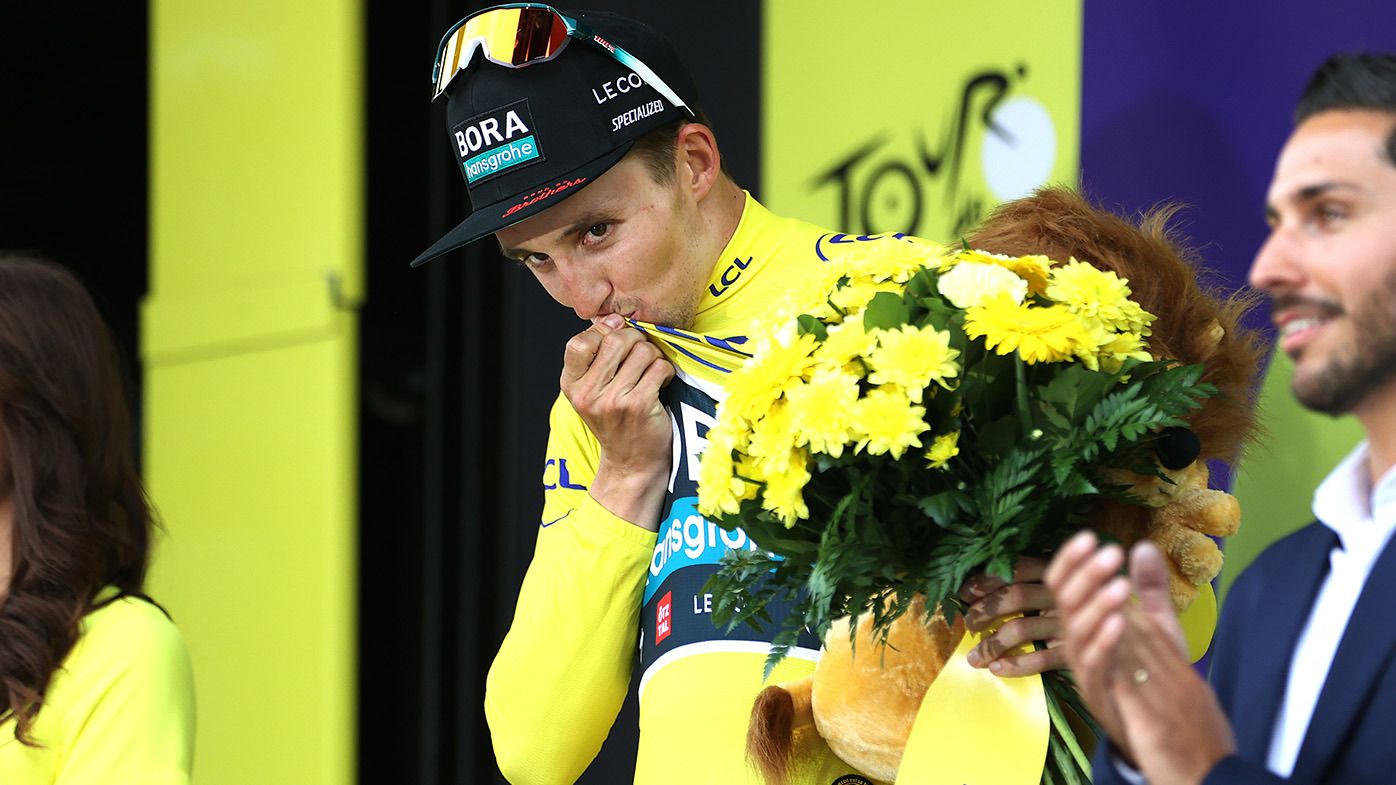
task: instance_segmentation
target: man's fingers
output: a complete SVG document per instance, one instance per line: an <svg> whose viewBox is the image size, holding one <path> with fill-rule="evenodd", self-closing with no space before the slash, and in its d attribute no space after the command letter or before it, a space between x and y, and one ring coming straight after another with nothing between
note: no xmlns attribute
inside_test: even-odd
<svg viewBox="0 0 1396 785"><path fill-rule="evenodd" d="M1169 572L1163 556L1157 547L1151 542L1144 540L1136 544L1130 551L1130 575L1135 584L1140 600L1140 608L1150 614L1166 607L1171 612L1172 604L1169 595Z"/></svg>
<svg viewBox="0 0 1396 785"><path fill-rule="evenodd" d="M1110 544L1101 548L1080 561L1057 579L1057 583L1052 587L1057 605L1065 615L1071 615L1082 605L1090 601L1095 594L1118 573L1124 562L1124 552L1118 545Z"/></svg>
<svg viewBox="0 0 1396 785"><path fill-rule="evenodd" d="M603 337L588 375L592 384L599 388L609 384L629 356L642 341L648 345L642 333L632 328L628 328L611 332Z"/></svg>
<svg viewBox="0 0 1396 785"><path fill-rule="evenodd" d="M999 677L1019 677L1043 673L1049 670L1060 670L1066 667L1065 660L1059 648L1047 648L1023 654L1007 656L993 661L989 666L990 671Z"/></svg>
<svg viewBox="0 0 1396 785"><path fill-rule="evenodd" d="M992 634L986 637L970 652L969 659L972 666L981 667L1008 654L1020 646L1039 640L1046 641L1059 637L1059 621L1050 617L1028 616L1009 620Z"/></svg>
<svg viewBox="0 0 1396 785"><path fill-rule="evenodd" d="M1044 574L1044 582L1054 589L1067 577L1075 572L1082 562L1095 552L1098 540L1091 530L1081 530L1059 548Z"/></svg>
<svg viewBox="0 0 1396 785"><path fill-rule="evenodd" d="M965 617L967 628L972 631L979 632L989 627L996 621L1006 616L1050 609L1054 607L1054 601L1050 590L1042 583L1015 583L1004 587L974 602L967 611Z"/></svg>
<svg viewBox="0 0 1396 785"><path fill-rule="evenodd" d="M1068 646L1069 660L1074 670L1081 675L1092 674L1096 676L1109 673L1116 658L1116 649L1127 626L1122 612L1115 612L1106 615L1088 639L1070 639Z"/></svg>
<svg viewBox="0 0 1396 785"><path fill-rule="evenodd" d="M651 342L641 341L632 345L620 363L608 385L613 393L620 396L629 395L636 386L652 362L661 357L659 350Z"/></svg>
<svg viewBox="0 0 1396 785"><path fill-rule="evenodd" d="M598 350L606 328L600 328L594 326L572 337L565 346L561 384L565 388L579 380L590 368Z"/></svg>
<svg viewBox="0 0 1396 785"><path fill-rule="evenodd" d="M1062 623L1062 636L1067 645L1069 657L1074 660L1102 637L1102 628L1107 621L1123 612L1128 602L1131 586L1127 579L1117 576L1108 583L1088 602L1080 606L1077 611L1065 617Z"/></svg>
<svg viewBox="0 0 1396 785"><path fill-rule="evenodd" d="M1139 601L1139 610L1148 616L1158 627L1182 652L1186 652L1186 642L1171 599L1169 571L1162 554L1154 544L1146 540L1135 545L1130 554L1130 573Z"/></svg>
<svg viewBox="0 0 1396 785"><path fill-rule="evenodd" d="M632 390L632 394L643 396L647 399L651 398L658 399L659 391L674 377L675 371L674 366L663 357L652 360Z"/></svg>
<svg viewBox="0 0 1396 785"><path fill-rule="evenodd" d="M967 603L975 603L992 593L1007 585L1003 580L987 573L976 573L966 580L960 591L960 598Z"/></svg>
<svg viewBox="0 0 1396 785"><path fill-rule="evenodd" d="M960 596L965 602L974 603L996 592L1010 584L995 576L985 573L978 573L968 578L961 589ZM1045 561L1032 557L1021 557L1014 567L1012 583L1040 583L1048 565Z"/></svg>
<svg viewBox="0 0 1396 785"><path fill-rule="evenodd" d="M586 387L594 396L610 383L634 346L645 340L643 333L632 328L611 330L603 324L598 323L569 341L564 358L564 369L561 382L565 390L580 384Z"/></svg>
<svg viewBox="0 0 1396 785"><path fill-rule="evenodd" d="M1013 579L1015 583L1034 582L1042 582L1048 563L1038 558L1025 556L1020 558L1015 565Z"/></svg>

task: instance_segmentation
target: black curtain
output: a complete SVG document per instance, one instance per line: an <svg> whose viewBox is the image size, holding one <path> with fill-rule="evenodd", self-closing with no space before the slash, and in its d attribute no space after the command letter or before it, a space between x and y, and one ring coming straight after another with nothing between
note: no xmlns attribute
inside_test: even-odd
<svg viewBox="0 0 1396 785"><path fill-rule="evenodd" d="M443 106L430 105L430 66L440 36L450 24L483 5L423 0L413 3L369 2L366 10L367 59L368 287L362 322L360 725L360 781L444 785L504 782L495 767L482 710L484 675L512 618L517 593L533 549L542 500L541 479L549 409L555 396L564 342L584 327L570 311L552 302L527 272L501 260L489 242L478 244L413 271L407 262L465 215L464 188L448 150ZM732 175L752 191L758 191L761 4L750 0L719 0L702 6L631 1L594 4L650 23L671 37L693 73ZM603 751L580 782L611 785L632 780L638 719L632 693Z"/></svg>
<svg viewBox="0 0 1396 785"><path fill-rule="evenodd" d="M121 352L133 415L141 412L137 356L140 301L147 289L148 165L147 140L148 70L146 2L100 3L90 0L61 4L24 0L0 3L0 180L0 250L43 255L72 269L86 284L114 332Z"/></svg>

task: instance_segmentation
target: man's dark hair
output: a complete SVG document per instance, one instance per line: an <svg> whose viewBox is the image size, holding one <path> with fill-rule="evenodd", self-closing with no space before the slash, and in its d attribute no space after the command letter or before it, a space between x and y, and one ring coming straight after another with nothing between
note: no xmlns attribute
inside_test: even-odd
<svg viewBox="0 0 1396 785"><path fill-rule="evenodd" d="M1302 93L1295 112L1296 125L1316 114L1336 110L1371 110L1389 113L1396 119L1396 55L1364 53L1333 55L1317 69ZM1396 166L1396 127L1387 138L1385 153L1390 163Z"/></svg>
<svg viewBox="0 0 1396 785"><path fill-rule="evenodd" d="M694 122L704 125L712 129L712 125L700 111L694 119L682 119L665 124L646 133L634 142L629 153L637 156L644 164L653 181L662 185L669 185L675 176L674 163L677 146L677 135L684 125ZM721 165L722 173L728 174L725 159Z"/></svg>

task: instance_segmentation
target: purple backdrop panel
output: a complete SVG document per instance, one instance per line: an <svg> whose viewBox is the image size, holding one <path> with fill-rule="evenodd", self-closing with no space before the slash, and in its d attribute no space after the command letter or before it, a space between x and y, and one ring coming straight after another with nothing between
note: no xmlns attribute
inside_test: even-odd
<svg viewBox="0 0 1396 785"><path fill-rule="evenodd" d="M1331 0L1327 2L1186 0L1165 3L1142 0L1097 0L1084 4L1081 182L1087 194L1107 207L1135 212L1169 200L1189 205L1178 224L1227 286L1242 287L1253 256L1265 236L1264 201L1276 156L1292 128L1292 112L1301 89L1316 66L1332 53L1355 51L1396 51L1396 4L1388 0ZM1229 488L1229 474L1221 464L1213 464L1213 487ZM1253 326L1268 328L1268 310L1261 308Z"/></svg>
<svg viewBox="0 0 1396 785"><path fill-rule="evenodd" d="M1083 67L1081 181L1088 194L1105 205L1134 212L1169 199L1189 204L1180 224L1201 251L1207 265L1233 286L1241 286L1254 253L1264 237L1263 204L1275 157L1292 127L1292 107L1309 75L1326 56L1340 51L1396 51L1396 4L1387 0L1333 0L1326 2L1200 2L1195 0L1161 3L1136 0L1085 3Z"/></svg>

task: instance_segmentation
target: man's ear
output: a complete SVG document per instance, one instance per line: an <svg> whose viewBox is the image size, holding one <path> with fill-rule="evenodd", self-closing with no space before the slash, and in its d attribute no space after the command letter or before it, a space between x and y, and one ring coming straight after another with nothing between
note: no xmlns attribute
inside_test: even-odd
<svg viewBox="0 0 1396 785"><path fill-rule="evenodd" d="M704 199L716 183L721 174L721 155L711 128L699 123L688 123L679 130L676 141L677 155L677 173L681 184L691 189L696 202Z"/></svg>

